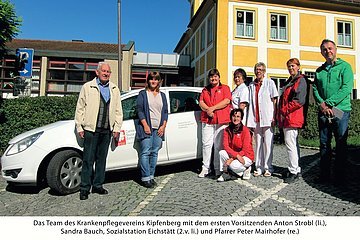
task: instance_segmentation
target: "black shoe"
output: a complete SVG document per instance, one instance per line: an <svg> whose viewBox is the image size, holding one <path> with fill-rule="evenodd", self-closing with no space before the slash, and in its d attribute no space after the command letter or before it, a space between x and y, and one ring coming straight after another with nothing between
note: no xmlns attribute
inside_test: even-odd
<svg viewBox="0 0 360 240"><path fill-rule="evenodd" d="M151 179L150 182L154 187L158 185L157 184L155 180L153 179Z"/></svg>
<svg viewBox="0 0 360 240"><path fill-rule="evenodd" d="M88 198L89 192L84 190L80 190L80 200L87 200Z"/></svg>
<svg viewBox="0 0 360 240"><path fill-rule="evenodd" d="M143 186L147 188L154 188L154 186L151 182L150 180L148 181L143 181Z"/></svg>
<svg viewBox="0 0 360 240"><path fill-rule="evenodd" d="M97 188L93 187L91 192L94 193L101 194L99 195L104 195L108 194L108 191L102 187Z"/></svg>
<svg viewBox="0 0 360 240"><path fill-rule="evenodd" d="M284 179L284 183L290 184L293 183L298 179L299 175L297 174L295 174L289 173L287 177Z"/></svg>

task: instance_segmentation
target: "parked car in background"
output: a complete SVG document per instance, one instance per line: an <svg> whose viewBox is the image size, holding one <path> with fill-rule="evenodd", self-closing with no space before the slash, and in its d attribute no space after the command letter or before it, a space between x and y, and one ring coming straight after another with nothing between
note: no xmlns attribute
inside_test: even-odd
<svg viewBox="0 0 360 240"><path fill-rule="evenodd" d="M82 141L76 133L74 120L56 122L21 134L10 140L9 145L1 158L2 176L8 183L19 184L37 185L45 181L49 187L61 194L69 194L79 190L83 151ZM202 88L188 87L165 87L160 90L165 93L168 99L169 115L165 138L162 148L159 152L158 165L166 164L199 158L202 156L201 145L201 131L199 99ZM106 171L137 167L138 162L138 144L135 140L135 127L134 123L137 119L136 104L136 99L140 90L134 90L122 95L123 123L119 142L111 141L106 166Z"/></svg>

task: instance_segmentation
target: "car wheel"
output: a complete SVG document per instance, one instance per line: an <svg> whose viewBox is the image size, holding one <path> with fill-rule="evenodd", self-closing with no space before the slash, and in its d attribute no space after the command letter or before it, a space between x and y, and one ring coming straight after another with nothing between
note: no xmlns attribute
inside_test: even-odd
<svg viewBox="0 0 360 240"><path fill-rule="evenodd" d="M72 150L67 150L56 153L49 163L47 171L47 181L50 188L61 194L68 194L73 193L79 190L80 186L81 179L82 159L81 155L77 152Z"/></svg>

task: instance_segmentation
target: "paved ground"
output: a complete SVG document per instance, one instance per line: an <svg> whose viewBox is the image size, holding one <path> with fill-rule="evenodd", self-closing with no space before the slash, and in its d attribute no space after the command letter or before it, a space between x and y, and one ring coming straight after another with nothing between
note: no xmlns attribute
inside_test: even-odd
<svg viewBox="0 0 360 240"><path fill-rule="evenodd" d="M280 178L280 172L286 171L286 154L284 146L274 146L274 165L277 173L270 177L252 177L249 181L240 180L219 183L209 178L201 179L197 177L200 166L199 160L158 168L158 187L154 189L147 189L140 186L136 180L139 172L132 170L108 173L106 187L110 193L106 196L100 196L92 193L87 201L79 201L78 193L66 196L57 196L48 188L40 189L25 187L9 188L4 180L0 179L0 216L7 216L160 216L360 216L360 191L356 184L349 184L341 188L330 185L319 185L314 183L314 179L319 170L319 156L317 150L301 149L301 164L303 172L303 177L293 184L284 184ZM350 169L358 172L359 167ZM348 182L354 182L352 178Z"/></svg>

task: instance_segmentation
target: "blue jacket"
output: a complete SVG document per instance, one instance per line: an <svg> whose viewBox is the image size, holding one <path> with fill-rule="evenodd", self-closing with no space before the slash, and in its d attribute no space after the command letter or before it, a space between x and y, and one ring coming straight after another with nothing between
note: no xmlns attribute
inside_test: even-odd
<svg viewBox="0 0 360 240"><path fill-rule="evenodd" d="M141 120L145 119L148 124L150 128L152 128L151 124L149 107L148 100L146 92L146 90L141 90L137 98L137 112L139 119L135 121L136 133L136 138L138 141L151 136L144 132L144 129L141 123ZM160 126L162 126L164 122L168 120L168 106L166 96L164 93L160 92L162 99L163 105L162 109L161 114ZM165 138L164 139L165 133L162 137L163 141Z"/></svg>

